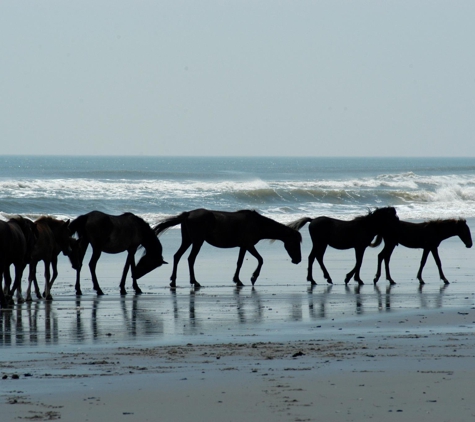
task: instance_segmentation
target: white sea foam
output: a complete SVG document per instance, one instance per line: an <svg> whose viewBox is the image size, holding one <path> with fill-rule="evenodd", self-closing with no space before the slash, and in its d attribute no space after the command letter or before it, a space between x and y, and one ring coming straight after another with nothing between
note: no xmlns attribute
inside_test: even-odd
<svg viewBox="0 0 475 422"><path fill-rule="evenodd" d="M234 210L244 208L253 208L279 221L288 222L304 216L327 215L347 219L360 215L368 208L392 205L396 207L402 219L423 219L460 217L475 218L475 175L418 175L411 172L401 173L358 178L313 180L263 180L256 178L245 180L170 180L92 179L82 178L60 179L46 179L0 180L0 215L4 219L16 212L22 214L27 203L26 213L33 216L40 216L42 211L67 218L90 211L92 207L119 213L132 209L135 213L145 216L147 221L154 223L167 216L199 207ZM7 211L5 204L11 204Z"/></svg>

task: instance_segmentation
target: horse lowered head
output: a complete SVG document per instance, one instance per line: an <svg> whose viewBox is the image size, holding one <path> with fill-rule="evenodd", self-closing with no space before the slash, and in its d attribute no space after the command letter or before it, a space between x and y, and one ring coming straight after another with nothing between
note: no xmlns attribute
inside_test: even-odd
<svg viewBox="0 0 475 422"><path fill-rule="evenodd" d="M163 258L160 247L160 253L146 253L142 256L137 264L136 263L135 269L132 269L132 276L135 280L139 279L156 268L164 264L168 264Z"/></svg>
<svg viewBox="0 0 475 422"><path fill-rule="evenodd" d="M467 248L471 248L473 244L470 230L466 222L466 220L462 219L461 219L457 221L458 235Z"/></svg>
<svg viewBox="0 0 475 422"><path fill-rule="evenodd" d="M284 242L284 246L287 252L290 257L293 264L299 264L301 261L301 243L302 237L300 233L296 231L295 233Z"/></svg>

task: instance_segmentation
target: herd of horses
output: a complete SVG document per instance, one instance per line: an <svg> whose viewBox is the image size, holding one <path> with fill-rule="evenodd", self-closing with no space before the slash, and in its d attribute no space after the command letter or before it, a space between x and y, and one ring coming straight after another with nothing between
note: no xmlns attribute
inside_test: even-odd
<svg viewBox="0 0 475 422"><path fill-rule="evenodd" d="M13 295L17 291L17 300L22 301L21 281L25 268L29 264L28 287L25 300L31 300L31 287L33 283L37 298L51 299L51 289L57 276L57 260L60 252L67 256L76 272L75 294L81 295L80 274L87 248L91 244L92 254L89 264L94 291L99 295L103 294L96 275L96 266L102 252L113 254L127 251L127 256L120 283L120 295L126 295L125 282L130 268L135 294L142 293L136 281L154 269L166 263L163 258L163 249L158 237L171 227L181 225L182 242L174 256L170 287L176 288L178 262L191 245L191 251L188 257L190 283L196 288L200 287L194 272L194 262L204 242L219 248L239 248L238 259L233 281L237 286L243 286L239 274L246 252L256 257L258 264L251 278L253 286L259 276L264 260L254 246L262 239L281 240L293 264L301 262L301 234L299 230L308 223L312 246L308 259L307 281L314 285L313 264L317 259L327 283L333 283L323 261L324 253L328 246L338 249L355 249L356 265L345 277L345 284L353 279L361 285L360 270L366 248L378 246L384 241L384 247L378 255L377 273L374 279L375 285L381 276L381 263L385 263L386 279L392 284L396 284L390 275L389 264L392 252L398 244L411 248L422 248L423 252L417 278L423 285L422 271L430 252L433 256L444 284L449 283L442 270L438 247L443 240L457 235L468 249L472 246L470 229L464 219L434 220L418 223L400 221L394 207L382 207L348 221L328 217L302 218L287 225L282 224L249 209L232 212L197 209L163 220L153 228L141 218L131 213L114 216L95 210L70 221L62 221L46 215L35 221L19 216L6 221L0 221L0 304L3 309L13 303ZM36 267L41 260L45 264L45 289L41 295L36 276ZM136 265L135 254L140 247L144 252ZM15 271L15 276L12 284L10 268L13 264Z"/></svg>

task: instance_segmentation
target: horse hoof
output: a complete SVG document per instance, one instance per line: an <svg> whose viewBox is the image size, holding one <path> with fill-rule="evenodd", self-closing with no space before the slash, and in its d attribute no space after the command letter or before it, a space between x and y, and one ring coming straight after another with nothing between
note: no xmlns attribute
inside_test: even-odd
<svg viewBox="0 0 475 422"><path fill-rule="evenodd" d="M76 291L76 296L82 296L82 291L80 290L78 291Z"/></svg>
<svg viewBox="0 0 475 422"><path fill-rule="evenodd" d="M53 299L52 295L47 295L45 298L46 301L52 301Z"/></svg>
<svg viewBox="0 0 475 422"><path fill-rule="evenodd" d="M445 285L447 285L451 283L447 280L443 280Z"/></svg>
<svg viewBox="0 0 475 422"><path fill-rule="evenodd" d="M331 279L328 279L326 280L328 284L333 284L333 283Z"/></svg>
<svg viewBox="0 0 475 422"><path fill-rule="evenodd" d="M201 284L196 281L193 283L192 284L194 285L195 289L198 288L198 289L202 287Z"/></svg>
<svg viewBox="0 0 475 422"><path fill-rule="evenodd" d="M127 291L125 289L121 289L120 291L120 295L123 296L127 295Z"/></svg>
<svg viewBox="0 0 475 422"><path fill-rule="evenodd" d="M390 281L390 285L396 285L397 283L395 281L391 280Z"/></svg>
<svg viewBox="0 0 475 422"><path fill-rule="evenodd" d="M97 295L98 296L100 296L104 295L103 291L100 289L99 289L96 291Z"/></svg>
<svg viewBox="0 0 475 422"><path fill-rule="evenodd" d="M141 289L136 289L135 292L136 295L141 295L143 293Z"/></svg>

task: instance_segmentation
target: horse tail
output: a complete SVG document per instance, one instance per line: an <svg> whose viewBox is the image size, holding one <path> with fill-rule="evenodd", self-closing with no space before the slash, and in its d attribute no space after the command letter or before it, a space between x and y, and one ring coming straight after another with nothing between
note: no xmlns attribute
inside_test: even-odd
<svg viewBox="0 0 475 422"><path fill-rule="evenodd" d="M383 236L380 234L378 234L376 238L369 246L374 248L380 245L383 239Z"/></svg>
<svg viewBox="0 0 475 422"><path fill-rule="evenodd" d="M170 228L179 224L180 224L187 219L190 213L191 212L184 212L180 214L166 219L165 219L158 224L153 228L153 230L157 236L159 236Z"/></svg>
<svg viewBox="0 0 475 422"><path fill-rule="evenodd" d="M286 225L289 227L293 229L298 231L307 223L311 222L313 219L308 217L304 217L302 218L297 220Z"/></svg>
<svg viewBox="0 0 475 422"><path fill-rule="evenodd" d="M79 237L80 237L84 236L86 221L87 223L88 216L89 215L85 214L78 217L69 223L69 229L72 236L76 233L77 233Z"/></svg>

